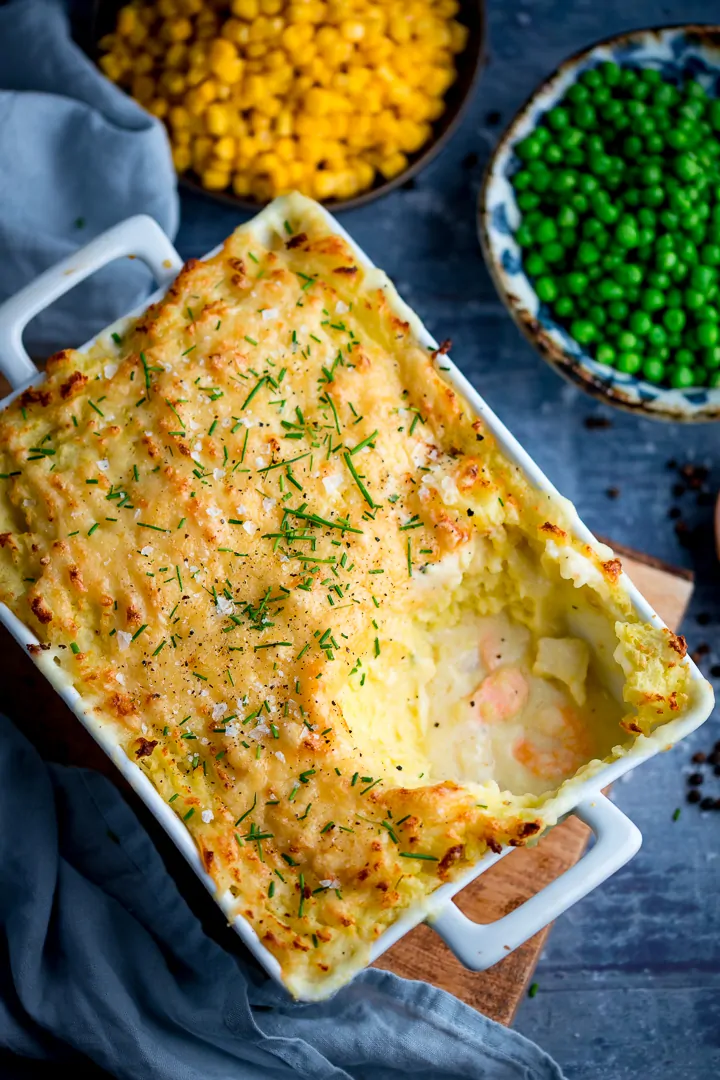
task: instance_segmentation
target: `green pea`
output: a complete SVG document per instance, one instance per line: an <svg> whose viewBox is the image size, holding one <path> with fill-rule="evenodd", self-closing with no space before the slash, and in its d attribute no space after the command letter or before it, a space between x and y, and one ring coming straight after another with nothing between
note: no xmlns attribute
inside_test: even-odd
<svg viewBox="0 0 720 1080"><path fill-rule="evenodd" d="M656 271L652 271L647 276L647 284L661 290L665 290L669 288L671 283L671 280L668 274Z"/></svg>
<svg viewBox="0 0 720 1080"><path fill-rule="evenodd" d="M581 345L586 345L593 341L596 335L596 328L590 320L584 319L576 319L571 323L570 331L573 338Z"/></svg>
<svg viewBox="0 0 720 1080"><path fill-rule="evenodd" d="M604 342L597 347L595 358L598 362L612 367L616 358L616 349L608 343Z"/></svg>
<svg viewBox="0 0 720 1080"><path fill-rule="evenodd" d="M695 244L690 239L679 239L676 245L676 250L679 258L685 262L693 265L698 263L699 257Z"/></svg>
<svg viewBox="0 0 720 1080"><path fill-rule="evenodd" d="M598 176L605 176L612 171L612 161L609 155L602 153L590 156L589 161L589 167L592 173Z"/></svg>
<svg viewBox="0 0 720 1080"><path fill-rule="evenodd" d="M664 82L654 90L653 99L655 105L664 109L674 104L679 96L676 88L667 82Z"/></svg>
<svg viewBox="0 0 720 1080"><path fill-rule="evenodd" d="M642 140L636 135L630 135L625 138L623 142L623 150L627 158L632 160L638 157L642 151Z"/></svg>
<svg viewBox="0 0 720 1080"><path fill-rule="evenodd" d="M673 308L678 308L682 306L682 291L675 287L667 291L666 300L667 306Z"/></svg>
<svg viewBox="0 0 720 1080"><path fill-rule="evenodd" d="M585 213L588 209L589 204L587 196L581 192L574 192L570 198L570 205L580 214Z"/></svg>
<svg viewBox="0 0 720 1080"><path fill-rule="evenodd" d="M631 248L637 246L638 242L638 231L634 224L630 221L625 220L620 222L615 231L615 239L618 244L625 248Z"/></svg>
<svg viewBox="0 0 720 1080"><path fill-rule="evenodd" d="M531 247L534 243L534 237L530 228L522 222L518 227L515 233L515 239L520 247Z"/></svg>
<svg viewBox="0 0 720 1080"><path fill-rule="evenodd" d="M682 335L678 333L672 333L668 335L668 345L673 349L679 348L682 343Z"/></svg>
<svg viewBox="0 0 720 1080"><path fill-rule="evenodd" d="M589 89L595 89L600 86L602 82L602 78L599 72L595 69L589 69L584 71L580 77L580 81Z"/></svg>
<svg viewBox="0 0 720 1080"><path fill-rule="evenodd" d="M606 301L621 300L624 294L623 287L616 281L609 278L605 278L599 282L598 289L598 294L600 298Z"/></svg>
<svg viewBox="0 0 720 1080"><path fill-rule="evenodd" d="M624 300L618 300L611 302L608 308L608 312L612 319L620 323L624 321L627 318L629 310L628 305Z"/></svg>
<svg viewBox="0 0 720 1080"><path fill-rule="evenodd" d="M603 277L603 270L600 264L596 263L587 267L587 271L588 277L591 282L597 282Z"/></svg>
<svg viewBox="0 0 720 1080"><path fill-rule="evenodd" d="M688 276L689 268L686 262L679 261L671 272L672 279L676 284L680 283Z"/></svg>
<svg viewBox="0 0 720 1080"><path fill-rule="evenodd" d="M583 132L576 128L567 128L558 135L558 141L562 148L567 151L578 148L582 145L585 136Z"/></svg>
<svg viewBox="0 0 720 1080"><path fill-rule="evenodd" d="M607 316L604 307L596 304L588 308L587 314L589 319L598 327L603 327L607 321Z"/></svg>
<svg viewBox="0 0 720 1080"><path fill-rule="evenodd" d="M651 383L658 384L662 382L665 375L665 365L658 359L647 359L642 366L642 373L645 379Z"/></svg>
<svg viewBox="0 0 720 1080"><path fill-rule="evenodd" d="M641 201L646 205L652 207L658 207L665 201L665 190L659 185L644 189L640 197Z"/></svg>
<svg viewBox="0 0 720 1080"><path fill-rule="evenodd" d="M656 265L659 271L664 272L672 270L678 264L678 256L674 251L670 250L660 251L656 258Z"/></svg>
<svg viewBox="0 0 720 1080"><path fill-rule="evenodd" d="M589 283L587 275L579 271L573 271L568 273L565 279L565 285L568 291L578 296L585 292Z"/></svg>
<svg viewBox="0 0 720 1080"><path fill-rule="evenodd" d="M678 366L686 366L691 367L694 363L694 355L688 348L682 348L677 350L674 357L674 363Z"/></svg>
<svg viewBox="0 0 720 1080"><path fill-rule="evenodd" d="M720 372L716 372L711 373L708 384L711 388L717 388L720 384Z"/></svg>
<svg viewBox="0 0 720 1080"><path fill-rule="evenodd" d="M560 208L557 217L557 223L560 228L572 228L576 226L579 220L577 212L571 206L565 205Z"/></svg>
<svg viewBox="0 0 720 1080"><path fill-rule="evenodd" d="M704 352L702 357L704 366L709 370L714 371L720 369L720 346L715 345Z"/></svg>
<svg viewBox="0 0 720 1080"><path fill-rule="evenodd" d="M545 127L541 125L536 130L534 133L538 140L543 144L549 141L551 137L549 130Z"/></svg>
<svg viewBox="0 0 720 1080"><path fill-rule="evenodd" d="M524 268L527 275L534 278L538 277L544 273L547 267L545 262L537 251L528 254L524 261Z"/></svg>
<svg viewBox="0 0 720 1080"><path fill-rule="evenodd" d="M623 264L622 256L612 252L603 256L602 262L603 268L609 271L613 271Z"/></svg>
<svg viewBox="0 0 720 1080"><path fill-rule="evenodd" d="M720 311L715 306L708 304L704 304L702 307L697 309L695 313L695 316L699 322L713 322L715 323L720 321Z"/></svg>
<svg viewBox="0 0 720 1080"><path fill-rule="evenodd" d="M637 215L638 224L643 228L650 228L655 229L657 225L658 217L657 213L653 209L644 206L639 209Z"/></svg>
<svg viewBox="0 0 720 1080"><path fill-rule="evenodd" d="M701 293L706 294L715 282L716 278L716 272L712 267L701 265L697 265L693 267L690 276L690 282L691 288Z"/></svg>
<svg viewBox="0 0 720 1080"><path fill-rule="evenodd" d="M577 243L578 238L576 229L560 229L558 236L559 241L563 244L563 246L570 249L574 249Z"/></svg>
<svg viewBox="0 0 720 1080"><path fill-rule="evenodd" d="M654 130L646 136L645 147L648 153L655 155L661 154L665 146L665 142L662 136ZM644 119L644 125L650 123L649 118ZM657 125L654 123L654 127Z"/></svg>
<svg viewBox="0 0 720 1080"><path fill-rule="evenodd" d="M632 263L623 263L616 271L614 276L621 285L628 286L638 285L642 283L644 276L643 270L639 265Z"/></svg>
<svg viewBox="0 0 720 1080"><path fill-rule="evenodd" d="M565 161L568 166L576 167L585 164L586 156L582 150L578 148L572 148L565 151Z"/></svg>
<svg viewBox="0 0 720 1080"><path fill-rule="evenodd" d="M564 160L565 154L561 147L555 143L550 143L546 145L544 152L544 160L550 164L558 164Z"/></svg>
<svg viewBox="0 0 720 1080"><path fill-rule="evenodd" d="M579 245L577 251L577 261L582 265L589 265L597 262L600 258L600 253L598 249L592 242L583 240Z"/></svg>
<svg viewBox="0 0 720 1080"><path fill-rule="evenodd" d="M557 300L554 306L554 314L560 319L568 318L574 314L575 310L575 306L572 299L566 296L560 296Z"/></svg>
<svg viewBox="0 0 720 1080"><path fill-rule="evenodd" d="M675 128L668 131L666 138L668 146L675 150L682 151L686 150L690 144L691 140L687 132L678 128Z"/></svg>
<svg viewBox="0 0 720 1080"><path fill-rule="evenodd" d="M573 111L573 121L577 127L583 129L592 128L595 124L597 120L597 114L595 108L588 102L576 105Z"/></svg>
<svg viewBox="0 0 720 1080"><path fill-rule="evenodd" d="M597 191L600 185L597 179L593 176L586 174L581 174L578 180L578 187L580 192L585 195L590 195Z"/></svg>
<svg viewBox="0 0 720 1080"><path fill-rule="evenodd" d="M695 382L695 377L691 368L687 367L675 367L671 373L670 380L671 387L678 389L684 389L693 386Z"/></svg>
<svg viewBox="0 0 720 1080"><path fill-rule="evenodd" d="M517 197L517 206L524 212L531 211L539 206L541 202L541 198L539 194L531 191L522 191Z"/></svg>
<svg viewBox="0 0 720 1080"><path fill-rule="evenodd" d="M617 86L621 78L621 69L616 63L609 61L605 61L598 66L597 70L608 86Z"/></svg>
<svg viewBox="0 0 720 1080"><path fill-rule="evenodd" d="M672 308L664 313L663 317L663 322L668 331L672 333L680 333L686 325L686 314L682 309Z"/></svg>
<svg viewBox="0 0 720 1080"><path fill-rule="evenodd" d="M624 202L626 206L634 208L639 206L641 202L641 193L639 189L632 188L625 191L623 197Z"/></svg>
<svg viewBox="0 0 720 1080"><path fill-rule="evenodd" d="M618 370L624 373L632 375L636 374L642 368L642 358L638 353L632 352L621 352L617 360L616 366Z"/></svg>
<svg viewBox="0 0 720 1080"><path fill-rule="evenodd" d="M522 160L529 161L540 157L542 150L542 141L538 139L534 132L517 144L515 148L517 154Z"/></svg>
<svg viewBox="0 0 720 1080"><path fill-rule="evenodd" d="M543 218L535 229L535 239L540 244L548 243L557 239L558 233L557 227L554 221L549 218Z"/></svg>
<svg viewBox="0 0 720 1080"><path fill-rule="evenodd" d="M643 309L648 312L653 312L662 309L665 305L665 301L663 293L659 290L654 288L648 288L643 291L641 301Z"/></svg>
<svg viewBox="0 0 720 1080"><path fill-rule="evenodd" d="M618 220L620 213L619 208L608 200L603 192L599 192L591 197L592 208L598 220L604 224L613 224Z"/></svg>
<svg viewBox="0 0 720 1080"><path fill-rule="evenodd" d="M607 322L605 329L605 337L612 339L616 339L618 334L621 332L621 328L618 323L614 322Z"/></svg>
<svg viewBox="0 0 720 1080"><path fill-rule="evenodd" d="M600 113L605 122L611 124L615 122L623 113L622 103L615 99L611 99L600 106Z"/></svg>
<svg viewBox="0 0 720 1080"><path fill-rule="evenodd" d="M546 118L551 127L558 131L568 127L570 120L570 114L568 110L561 106L555 106L546 113Z"/></svg>
<svg viewBox="0 0 720 1080"><path fill-rule="evenodd" d="M535 290L537 295L541 302L546 303L552 303L558 297L558 288L554 279L549 276L544 276L539 278L535 284Z"/></svg>
<svg viewBox="0 0 720 1080"><path fill-rule="evenodd" d="M686 307L690 310L696 310L702 306L704 302L704 294L695 289L686 288L684 292L684 300Z"/></svg>
<svg viewBox="0 0 720 1080"><path fill-rule="evenodd" d="M604 231L602 223L595 218L589 218L583 223L582 232L583 237L587 239L593 239L596 235L601 233Z"/></svg>
<svg viewBox="0 0 720 1080"><path fill-rule="evenodd" d="M652 327L652 322L650 317L645 311L635 311L631 317L630 322L630 328L634 335L645 336L649 334ZM631 349L634 345L623 346Z"/></svg>
<svg viewBox="0 0 720 1080"><path fill-rule="evenodd" d="M650 327L647 335L649 343L653 346L659 348L665 346L667 342L667 334L665 330L662 326L653 323ZM638 312L637 315L642 314Z"/></svg>
<svg viewBox="0 0 720 1080"><path fill-rule="evenodd" d="M618 336L617 342L618 348L624 351L632 351L638 346L639 342L637 336L630 331L624 330Z"/></svg>
<svg viewBox="0 0 720 1080"><path fill-rule="evenodd" d="M702 167L698 162L693 154L689 152L678 155L675 159L673 165L675 173L681 180L688 181L692 181L702 174Z"/></svg>
<svg viewBox="0 0 720 1080"><path fill-rule="evenodd" d="M543 245L541 248L540 253L546 263L550 264L560 262L565 258L565 249L562 244L557 241L553 241Z"/></svg>
<svg viewBox="0 0 720 1080"><path fill-rule="evenodd" d="M680 221L678 214L671 210L666 209L661 211L659 216L661 224L670 231L674 231L679 227Z"/></svg>
<svg viewBox="0 0 720 1080"><path fill-rule="evenodd" d="M700 322L696 330L698 344L703 347L709 348L716 345L720 339L720 331L716 323L710 322Z"/></svg>

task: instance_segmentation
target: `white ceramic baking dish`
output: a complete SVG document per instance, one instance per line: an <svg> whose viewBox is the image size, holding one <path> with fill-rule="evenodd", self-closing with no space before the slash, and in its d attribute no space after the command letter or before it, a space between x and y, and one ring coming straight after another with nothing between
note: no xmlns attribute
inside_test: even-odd
<svg viewBox="0 0 720 1080"><path fill-rule="evenodd" d="M431 897L399 918L374 944L369 961L376 959L418 923L426 920L467 967L481 971L493 965L570 907L625 864L637 852L642 838L636 826L600 792L603 787L695 729L708 717L713 705L713 690L691 662L693 705L682 716L663 727L666 738L662 743L640 737L626 755L596 773L591 779L573 786L556 801L560 817L573 813L592 828L596 840L582 859L543 890L494 923L482 925L469 920L452 901L452 896L512 850L487 856L458 879L439 888ZM19 392L43 378L21 344L24 327L34 315L95 271L119 257L138 257L147 264L161 287L147 302L98 335L102 339L163 295L183 264L175 250L154 220L141 215L118 225L48 271L0 307L0 367L14 391L0 406L4 406ZM40 652L35 661L157 819L227 915L239 935L272 977L281 982L279 965L244 918L232 914L232 897L217 895L216 886L203 867L190 833L137 765L120 748L110 727L103 725L85 711L80 694L64 678L56 665ZM445 375L494 434L503 449L537 487L557 497L553 486L448 357L444 362ZM34 635L1 603L0 620L23 648L36 643ZM626 577L623 585L641 619L662 626L661 620ZM400 302L398 313L411 324L421 343L432 349L436 344L411 310ZM348 241L360 263L371 268L371 262L328 213L328 227ZM594 546L598 543L575 514L574 532L581 540ZM332 980L308 994L320 999L338 987ZM259 230L272 213L272 205L253 220Z"/></svg>

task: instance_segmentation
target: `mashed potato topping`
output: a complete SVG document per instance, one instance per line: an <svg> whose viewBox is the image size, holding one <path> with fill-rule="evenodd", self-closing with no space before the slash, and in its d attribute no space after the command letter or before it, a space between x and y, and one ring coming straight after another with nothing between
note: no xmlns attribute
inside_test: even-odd
<svg viewBox="0 0 720 1080"><path fill-rule="evenodd" d="M387 278L362 266L314 203L292 195L235 232L215 258L187 265L166 298L86 352L63 351L49 361L47 379L20 395L0 417L0 597L39 638L38 661L75 684L97 724L109 730L190 830L208 871L278 961L292 993L321 997L366 963L372 942L406 910L501 844L523 844L556 820L559 786L596 769L684 709L691 691L683 639L637 621L610 551L574 539L570 505L533 488L444 378L444 350L423 349Z"/></svg>

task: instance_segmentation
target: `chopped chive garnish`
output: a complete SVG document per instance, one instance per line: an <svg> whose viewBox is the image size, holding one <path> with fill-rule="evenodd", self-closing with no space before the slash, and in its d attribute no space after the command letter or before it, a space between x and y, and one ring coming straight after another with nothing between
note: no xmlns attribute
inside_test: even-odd
<svg viewBox="0 0 720 1080"><path fill-rule="evenodd" d="M80 653L80 649L76 642L71 642L70 646L72 653L78 655L76 654Z"/></svg>
<svg viewBox="0 0 720 1080"><path fill-rule="evenodd" d="M400 857L411 858L428 861L438 861L437 857L431 855L419 853L401 852L399 854Z"/></svg>

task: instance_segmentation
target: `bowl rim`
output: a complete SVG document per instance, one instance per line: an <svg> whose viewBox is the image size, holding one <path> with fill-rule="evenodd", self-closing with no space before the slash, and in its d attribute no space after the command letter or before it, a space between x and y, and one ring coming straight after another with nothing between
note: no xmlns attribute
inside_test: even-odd
<svg viewBox="0 0 720 1080"><path fill-rule="evenodd" d="M573 357L541 326L538 320L506 286L490 236L488 199L491 186L496 179L497 158L504 149L514 147L514 130L543 93L552 91L557 80L591 56L596 50L654 35L658 38L670 33L715 37L720 61L720 21L709 23L677 23L635 28L600 38L563 59L524 100L502 131L485 167L477 202L477 229L483 257L497 292L521 333L551 367L569 382L596 399L627 412L652 419L688 423L700 423L720 420L720 388L707 388L707 393L714 396L701 411L691 413L664 400L674 389L663 387L656 388L652 407L643 399L629 400L613 382L612 373L605 379L588 369L585 364L590 358L578 343L579 354ZM525 275L531 290L536 295L529 278ZM633 385L643 380L633 379Z"/></svg>

